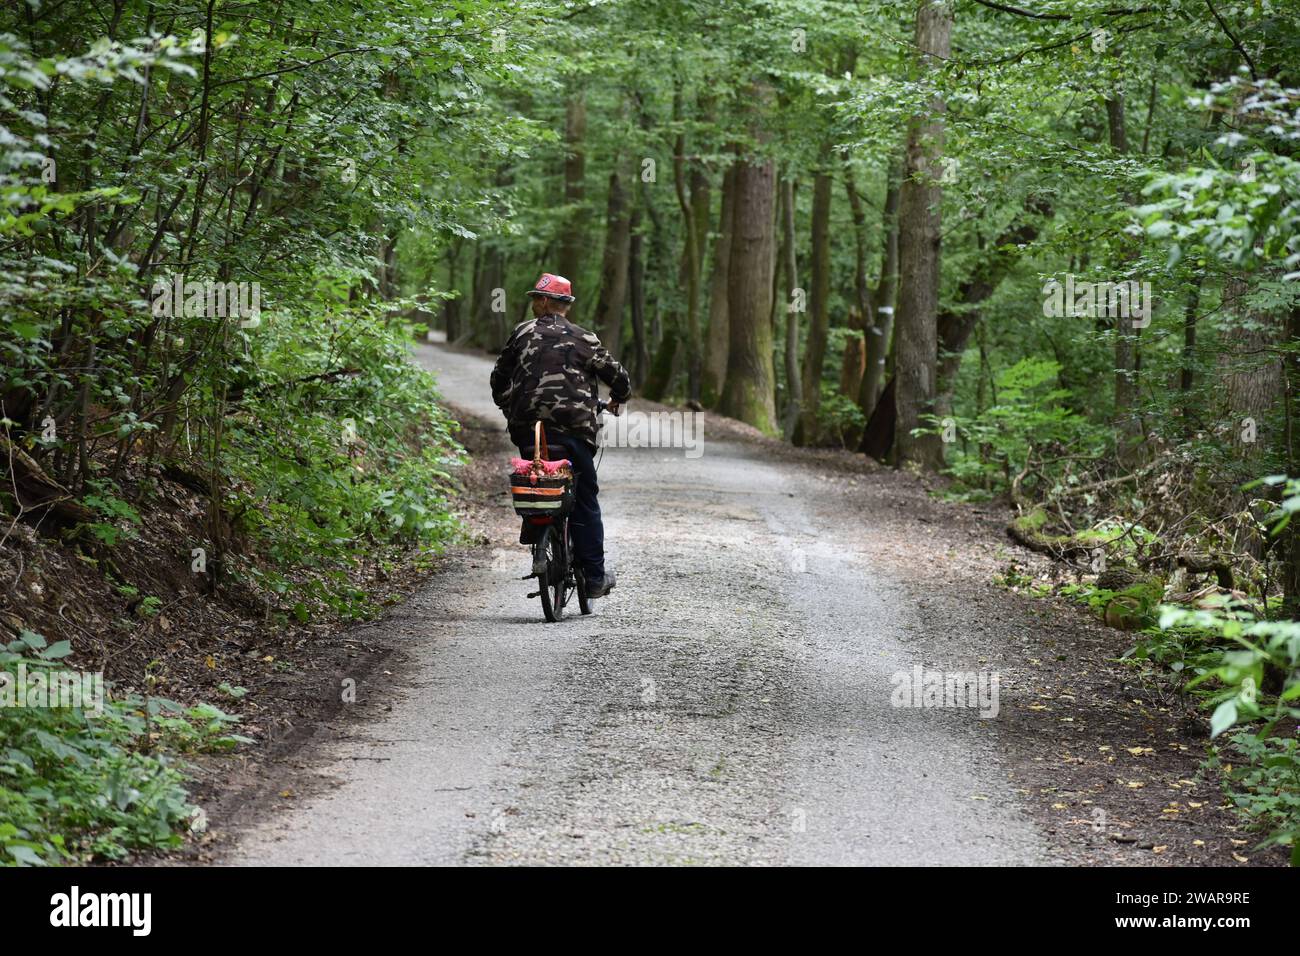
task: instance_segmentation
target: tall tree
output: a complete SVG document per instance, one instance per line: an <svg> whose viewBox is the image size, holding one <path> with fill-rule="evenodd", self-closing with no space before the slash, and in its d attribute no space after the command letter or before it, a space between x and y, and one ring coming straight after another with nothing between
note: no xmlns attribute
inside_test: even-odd
<svg viewBox="0 0 1300 956"><path fill-rule="evenodd" d="M634 203L629 228L630 236L629 245L628 286L629 308L633 338L633 351L630 373L634 390L639 390L648 374L649 354L645 319L646 297L645 290L644 241L641 216L641 203L639 199Z"/></svg>
<svg viewBox="0 0 1300 956"><path fill-rule="evenodd" d="M631 214L625 184L626 172L617 165L609 177L607 200L606 224L600 289L593 321L605 347L616 357L621 354L623 320L629 271Z"/></svg>
<svg viewBox="0 0 1300 956"><path fill-rule="evenodd" d="M899 235L898 212L902 161L900 156L890 163L881 226L881 230L884 237L879 278L869 297L866 334L866 367L859 396L859 406L865 418L869 420L876 408L885 379L886 365L893 339L894 321L898 285Z"/></svg>
<svg viewBox="0 0 1300 956"><path fill-rule="evenodd" d="M682 254L682 270L685 274L687 342L687 394L690 401L698 404L700 399L703 350L699 311L702 261L700 218L695 204L704 203L707 207L707 187L702 187L696 178L688 185L685 131L681 130L682 106L682 94L679 85L674 94L674 119L680 128L674 143L673 158L674 187L682 217L682 233L684 238Z"/></svg>
<svg viewBox="0 0 1300 956"><path fill-rule="evenodd" d="M1228 419L1226 431L1236 455L1246 459L1259 459L1267 447L1266 436L1261 434L1270 413L1282 403L1284 382L1283 364L1278 355L1278 346L1282 331L1278 317L1266 310L1251 307L1248 303L1248 283L1242 276L1232 275L1225 280L1222 297L1228 325L1223 334L1218 358L1223 410Z"/></svg>
<svg viewBox="0 0 1300 956"><path fill-rule="evenodd" d="M714 245L709 291L708 326L702 388L702 397L705 404L711 407L720 399L725 382L729 349L729 306L727 296L735 200L736 165L730 165L723 175L718 226L718 237Z"/></svg>
<svg viewBox="0 0 1300 956"><path fill-rule="evenodd" d="M783 231L782 260L785 276L786 297L784 302L785 326L784 364L787 392L783 424L783 436L790 441L795 435L803 409L803 387L799 357L801 303L795 301L794 290L799 287L795 222L795 184L789 176L782 178L780 185L780 205Z"/></svg>
<svg viewBox="0 0 1300 956"><path fill-rule="evenodd" d="M776 430L774 379L770 315L773 301L775 161L756 152L741 156L736 169L733 231L728 279L729 329L729 353L726 380L719 411L773 434ZM769 138L758 117L772 98L770 86L760 81L751 85L749 101L753 106L753 139L760 150Z"/></svg>
<svg viewBox="0 0 1300 956"><path fill-rule="evenodd" d="M821 168L814 177L811 223L811 242L808 334L803 360L802 382L803 404L800 425L795 434L796 444L815 444L818 440L818 414L823 363L825 359L829 322L830 270L830 219L833 179L827 168ZM829 157L829 149L823 151L823 164Z"/></svg>
<svg viewBox="0 0 1300 956"><path fill-rule="evenodd" d="M564 140L563 189L564 200L569 213L561 239L558 266L558 273L574 282L579 281L584 252L589 243L589 238L586 234L585 189L587 115L586 93L579 88L569 96L566 103Z"/></svg>
<svg viewBox="0 0 1300 956"><path fill-rule="evenodd" d="M1136 408L1139 394L1137 347L1137 332L1131 315L1120 313L1114 316L1115 347L1114 352L1114 411L1118 451L1121 460L1129 464L1134 462L1141 436L1141 425ZM1127 154L1129 150L1126 126L1125 100L1122 90L1117 89L1104 99L1110 147L1119 155Z"/></svg>
<svg viewBox="0 0 1300 956"><path fill-rule="evenodd" d="M936 393L937 326L941 252L941 215L942 189L939 184L943 154L945 101L936 93L923 113L910 119L903 182L900 195L900 256L902 265L897 336L895 405L897 414L895 445L897 462L935 470L943 464L942 446L938 434L913 435L914 430L934 425L926 419L933 413ZM920 0L915 23L916 73L924 79L932 78L950 54L953 17L946 3L936 0Z"/></svg>

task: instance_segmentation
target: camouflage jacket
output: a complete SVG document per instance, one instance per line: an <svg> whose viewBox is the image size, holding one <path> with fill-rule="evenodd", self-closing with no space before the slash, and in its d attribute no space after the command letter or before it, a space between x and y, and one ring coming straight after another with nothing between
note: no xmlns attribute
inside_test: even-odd
<svg viewBox="0 0 1300 956"><path fill-rule="evenodd" d="M577 437L594 449L597 445L597 378L609 387L611 401L624 402L630 397L630 381L628 373L601 344L595 335L554 313L520 322L503 348L490 378L493 400L506 416L512 441L521 446L532 446L534 422L543 421L549 430Z"/></svg>

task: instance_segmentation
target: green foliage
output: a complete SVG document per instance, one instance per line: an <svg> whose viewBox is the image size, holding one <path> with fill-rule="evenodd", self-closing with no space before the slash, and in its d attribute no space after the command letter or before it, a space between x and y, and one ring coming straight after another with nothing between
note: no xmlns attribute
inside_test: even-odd
<svg viewBox="0 0 1300 956"><path fill-rule="evenodd" d="M134 527L141 524L140 514L128 502L118 497L107 480L94 480L86 483L93 492L83 496L82 503L106 519L88 524L87 528L95 539L110 547L115 546L120 540L137 537Z"/></svg>
<svg viewBox="0 0 1300 956"><path fill-rule="evenodd" d="M846 436L860 431L866 423L866 419L856 401L841 394L836 386L823 382L821 388L821 395L817 411L818 422L821 433L834 439L841 447L845 446Z"/></svg>
<svg viewBox="0 0 1300 956"><path fill-rule="evenodd" d="M1300 622L1258 619L1255 612L1220 596L1208 600L1212 607L1193 609L1169 607L1162 610L1160 625L1161 629L1190 628L1212 638L1232 649L1220 648L1213 666L1201 668L1189 684L1190 689L1213 681L1214 691L1209 701L1216 706L1211 722L1212 735L1217 736L1238 723L1263 719L1267 731L1287 717L1300 719L1300 663ZM1268 667L1285 676L1281 691L1265 702L1262 689Z"/></svg>
<svg viewBox="0 0 1300 956"><path fill-rule="evenodd" d="M158 700L146 701L133 697L115 700L106 694L101 715L76 708L0 707L0 865L42 865L122 858L132 850L177 847L195 808L188 803L181 767L149 737L152 717L155 724L165 709ZM42 636L27 632L0 651L0 672L17 675L20 665L28 671L49 674L62 667L70 649L65 641L49 646ZM205 712L166 718L171 736L180 731L178 720L202 740L211 738L217 717Z"/></svg>
<svg viewBox="0 0 1300 956"><path fill-rule="evenodd" d="M1300 719L1300 634L1300 621L1262 619L1258 611L1221 594L1207 598L1207 607L1196 609L1173 607L1162 610L1160 629L1178 628L1212 636L1235 649L1223 651L1215 666L1201 670L1188 686L1195 687L1211 680L1222 688L1211 701L1217 705L1212 721L1212 733L1216 736L1241 722L1265 719L1265 733L1287 717ZM1287 528L1293 514L1300 509L1300 480L1272 475L1260 483L1284 487L1284 496L1270 522L1274 536ZM1267 709L1261 700L1266 668L1270 668L1283 676L1282 686Z"/></svg>
<svg viewBox="0 0 1300 956"><path fill-rule="evenodd" d="M253 742L251 738L231 733L230 729L240 721L238 717L228 714L209 702L187 707L162 698L151 698L146 705L151 729L168 749L181 753L212 752L233 749L240 744Z"/></svg>
<svg viewBox="0 0 1300 956"><path fill-rule="evenodd" d="M231 509L242 514L244 527L264 543L264 550L286 568L339 569L376 547L397 546L439 549L458 531L447 502L453 486L449 470L460 461L455 422L438 403L434 380L410 361L406 325L391 321L383 309L352 309L337 314L319 302L317 315L287 316L272 321L256 344L250 363L261 369L261 379L229 426L227 462L242 479L232 495ZM357 596L337 575L317 576L320 598L350 607Z"/></svg>
<svg viewBox="0 0 1300 956"><path fill-rule="evenodd" d="M1090 445L1103 440L1101 432L1082 415L1063 404L1070 392L1057 386L1061 366L1056 361L1028 356L1000 372L995 379L996 403L974 416L953 415L953 420L960 443L950 446L950 474L964 487L1003 487L1026 467L1031 450L1047 446ZM942 435L944 424L938 423L932 430Z"/></svg>
<svg viewBox="0 0 1300 956"><path fill-rule="evenodd" d="M1300 621L1261 618L1257 610L1225 596L1211 597L1204 608L1167 607L1161 610L1160 629L1174 637L1149 644L1158 660L1171 644L1185 648L1182 664L1192 676L1186 687L1203 693L1214 710L1211 719L1211 736L1218 737L1243 724L1260 723L1254 732L1239 730L1229 735L1229 749L1235 756L1235 769L1228 779L1239 788L1233 799L1246 814L1269 831L1269 840L1293 848L1293 863L1300 865L1300 757L1295 736L1274 734L1281 723L1300 719ZM1284 487L1284 497L1271 521L1274 534L1284 530L1300 506L1300 482L1275 475L1264 482ZM1274 693L1266 693L1270 676L1277 676ZM1187 646L1193 648L1188 661Z"/></svg>
<svg viewBox="0 0 1300 956"><path fill-rule="evenodd" d="M1168 243L1171 265L1190 248L1231 266L1281 265L1290 270L1284 280L1300 280L1300 161L1293 156L1293 141L1300 132L1300 116L1295 109L1296 92L1272 80L1253 82L1240 74L1191 97L1188 104L1196 108L1236 113L1240 122L1215 140L1224 153L1201 152L1201 163L1175 172L1153 173L1143 192L1157 201L1133 210L1148 237ZM1293 301L1300 293L1293 289L1288 297Z"/></svg>
<svg viewBox="0 0 1300 956"><path fill-rule="evenodd" d="M436 406L433 379L409 363L408 300L399 299L383 252L409 231L468 236L493 188L478 180L471 153L509 154L527 134L528 124L497 116L483 103L482 82L518 83L517 59L529 55L529 42L512 32L506 50L495 48L493 30L546 6L522 2L509 12L471 3L453 11L405 0L372 17L353 5L289 0L273 18L249 18L242 9L218 2L210 24L201 8L176 9L160 22L151 4L127 0L109 22L84 0L18 5L0 13L0 302L0 395L8 436L97 515L85 530L92 541L111 548L136 536L142 503L122 489L145 489L155 468L178 463L220 495L204 546L222 570L293 584L281 591L288 607L363 615L371 607L346 573L383 548L438 549L457 532L448 505L449 469L459 454L450 417ZM255 284L261 313L238 316L186 287L195 282ZM245 540L274 560L279 578L231 553ZM355 425L356 442L342 441L344 420ZM226 526L249 535L227 541ZM164 301L179 280L183 296Z"/></svg>
<svg viewBox="0 0 1300 956"><path fill-rule="evenodd" d="M1255 826L1268 834L1264 844L1278 844L1292 847L1292 866L1300 866L1300 738L1267 736L1239 730L1228 735L1226 745L1208 761L1210 766L1221 771L1228 786L1230 798Z"/></svg>
<svg viewBox="0 0 1300 956"><path fill-rule="evenodd" d="M1288 528L1296 512L1300 511L1300 478L1294 478L1283 475L1272 475L1259 480L1257 484L1281 489L1281 499L1272 515L1268 519L1271 534L1275 536L1279 535Z"/></svg>

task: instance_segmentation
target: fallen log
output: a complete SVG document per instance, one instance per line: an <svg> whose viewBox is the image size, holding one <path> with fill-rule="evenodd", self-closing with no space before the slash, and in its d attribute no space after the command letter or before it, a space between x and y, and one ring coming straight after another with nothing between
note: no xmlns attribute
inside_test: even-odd
<svg viewBox="0 0 1300 956"><path fill-rule="evenodd" d="M1072 557L1090 555L1095 548L1095 544L1087 545L1079 542L1073 536L1051 535L1043 533L1042 529L1047 519L1046 513L1040 508L1036 508L1008 523L1006 531L1013 540L1025 547L1036 552L1046 554L1057 560L1068 562Z"/></svg>
<svg viewBox="0 0 1300 956"><path fill-rule="evenodd" d="M1218 586L1226 591L1231 591L1234 587L1234 576L1230 565L1223 557L1209 554L1180 554L1176 560L1177 564L1191 572L1198 573L1214 573Z"/></svg>
<svg viewBox="0 0 1300 956"><path fill-rule="evenodd" d="M8 470L7 490L14 496L20 517L52 518L56 524L66 525L95 521L95 513L79 502L71 492L49 476L31 456L6 436L0 434L0 461Z"/></svg>

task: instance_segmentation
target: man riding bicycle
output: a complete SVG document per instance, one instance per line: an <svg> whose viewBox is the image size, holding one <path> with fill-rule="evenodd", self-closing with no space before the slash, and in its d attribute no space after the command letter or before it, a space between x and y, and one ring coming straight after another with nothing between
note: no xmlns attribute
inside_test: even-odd
<svg viewBox="0 0 1300 956"><path fill-rule="evenodd" d="M526 295L532 297L532 318L518 324L505 345L491 374L492 397L507 419L510 436L524 458L534 457L534 423L542 421L548 449L556 449L571 461L576 478L575 503L570 520L576 563L584 573L588 598L604 597L615 585L615 575L604 567L603 526L598 500L598 488L594 457L599 427L597 418L598 378L610 389L609 410L615 415L630 396L630 377L624 368L602 345L595 335L570 322L566 316L575 299L568 279L546 272ZM536 529L525 520L519 542L531 544Z"/></svg>

